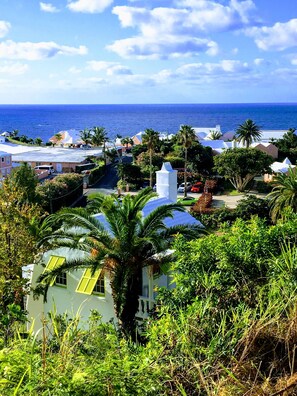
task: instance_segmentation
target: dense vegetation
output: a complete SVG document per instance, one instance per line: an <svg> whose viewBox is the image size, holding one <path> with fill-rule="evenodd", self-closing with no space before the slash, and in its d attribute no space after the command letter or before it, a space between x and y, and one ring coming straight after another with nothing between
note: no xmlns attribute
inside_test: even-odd
<svg viewBox="0 0 297 396"><path fill-rule="evenodd" d="M180 234L176 235L171 263L171 278L175 285L174 289L159 289L156 307L142 327L140 340L134 342L127 331L123 333L116 323L101 323L100 313L93 311L88 323L80 323L79 311L74 317L52 313L43 319L43 331L38 335L24 331L25 315L21 299L27 291L21 272L23 262L30 262L37 255L36 243L48 235L59 236L66 244L67 228L71 235L73 246L88 248L94 256L104 246L105 250L94 265L104 258L118 259L119 268L124 267L119 250L114 254L110 236L101 241L102 230L99 226L95 234L91 218L84 210L64 211L48 218L41 224L42 210L37 206L36 183L28 168L23 168L21 172L6 180L0 191L0 228L1 254L0 277L0 394L4 396L19 395L45 396L142 395L260 396L295 395L297 391L297 372L296 357L297 335L296 326L297 308L297 197L296 170L278 179L268 201L248 196L232 211L225 209L200 214L202 221L214 231L210 234L189 241ZM98 197L97 202L114 222L116 213L136 213L136 217L119 217L118 236L113 246L132 246L133 254L139 251L130 242L139 243L139 235L128 238L140 220L131 198L127 198L123 204L117 199ZM148 177L156 157L168 154L182 164L187 161L191 167L191 148L184 148L176 142L151 145L151 151L145 159ZM152 243L161 244L165 242L154 231L144 242L142 253L153 253ZM88 220L93 232L83 240L73 232L73 225L87 225ZM207 152L194 142L195 152L200 151L207 159ZM131 286L128 271L126 283L120 285L124 290ZM89 208L89 214L97 210L96 201Z"/></svg>
<svg viewBox="0 0 297 396"><path fill-rule="evenodd" d="M172 263L173 277L177 287L172 291L160 290L158 305L154 314L147 322L142 345L134 343L120 336L113 324L101 324L99 314L93 311L88 328L78 328L79 316L72 318L52 316L44 319L44 326L50 330L51 337L42 336L39 341L30 334L25 340L16 335L0 353L0 393L4 396L13 394L28 395L171 395L270 395L285 389L288 395L293 395L296 388L296 370L294 352L297 341L295 329L296 323L297 252L296 247L297 221L296 215L288 213L286 220L270 227L256 217L247 223L239 219L233 226L222 229L219 234L213 234L191 242L179 237L175 245L176 253Z"/></svg>

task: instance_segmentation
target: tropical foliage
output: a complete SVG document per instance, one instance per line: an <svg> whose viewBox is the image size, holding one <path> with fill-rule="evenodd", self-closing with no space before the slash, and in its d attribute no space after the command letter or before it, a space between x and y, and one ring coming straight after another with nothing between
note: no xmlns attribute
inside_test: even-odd
<svg viewBox="0 0 297 396"><path fill-rule="evenodd" d="M146 129L144 135L143 133L142 140L144 144L146 144L149 153L150 163L150 187L154 186L153 185L153 172L152 159L155 147L156 147L159 142L159 132L155 131L152 129Z"/></svg>
<svg viewBox="0 0 297 396"><path fill-rule="evenodd" d="M236 148L234 149L229 149L214 158L215 170L221 175L228 179L236 189L238 192L243 192L251 181L258 175L261 175L265 173L271 173L270 165L271 165L273 161L272 157L254 148Z"/></svg>
<svg viewBox="0 0 297 396"><path fill-rule="evenodd" d="M92 312L87 330L79 320L79 312L72 318L57 316L54 312L42 322L49 333L44 332L40 342L29 332L27 338L22 338L17 332L15 338L11 337L9 345L0 351L0 393L4 396L9 396L14 394L35 396L44 394L84 396L160 395L243 396L295 395L296 389L295 344L296 346L297 258L296 244L297 222L296 214L285 221L269 227L262 220L254 219L250 222L238 221L230 228L225 226L218 234L209 235L196 241L188 242L181 237L177 238L172 266L176 290L159 290L159 304L154 316L146 324L146 338L141 346L120 337L112 324L102 324L98 312Z"/></svg>
<svg viewBox="0 0 297 396"><path fill-rule="evenodd" d="M115 312L121 328L125 335L135 339L136 333L136 316L140 291L142 269L159 263L164 259L164 255L157 254L166 251L172 241L173 234L179 233L189 236L198 236L201 231L197 226L183 226L165 227L164 219L172 216L173 211L183 211L182 206L174 203L157 207L147 217L143 217L142 211L148 201L157 195L148 188L134 196L126 195L121 202L110 196L97 195L91 200L87 209L65 209L55 215L48 217L44 222L53 226L49 236L41 240L41 245L50 248L54 248L58 246L64 246L86 254L84 259L69 260L53 271L44 273L39 280L41 288L45 281L48 285L52 278L62 271L67 271L82 267L90 267L94 271L100 267L108 272L110 279ZM101 211L108 225L107 231L99 220L92 215Z"/></svg>
<svg viewBox="0 0 297 396"><path fill-rule="evenodd" d="M187 184L187 176L188 156L188 150L191 146L195 139L196 138L194 129L191 126L187 125L182 125L178 133L177 139L184 149L184 182L186 186ZM184 197L188 196L187 195L187 189L184 189Z"/></svg>
<svg viewBox="0 0 297 396"><path fill-rule="evenodd" d="M2 184L0 191L0 297L0 338L2 335L6 343L11 334L13 323L20 319L24 320L24 309L23 298L28 292L28 279L23 279L22 267L26 264L32 263L37 252L36 243L36 235L35 231L38 227L39 220L42 214L38 207L28 202L26 195L22 195L17 185L8 178Z"/></svg>
<svg viewBox="0 0 297 396"><path fill-rule="evenodd" d="M297 167L293 168L289 168L288 173L279 173L275 176L273 181L274 187L272 191L268 195L269 203L271 211L271 216L274 221L284 215L285 209L290 208L295 214L297 211Z"/></svg>
<svg viewBox="0 0 297 396"><path fill-rule="evenodd" d="M236 131L235 138L240 142L247 148L249 148L251 144L255 141L259 141L261 138L262 132L261 134L260 127L255 124L251 119L247 119L244 123L239 125Z"/></svg>

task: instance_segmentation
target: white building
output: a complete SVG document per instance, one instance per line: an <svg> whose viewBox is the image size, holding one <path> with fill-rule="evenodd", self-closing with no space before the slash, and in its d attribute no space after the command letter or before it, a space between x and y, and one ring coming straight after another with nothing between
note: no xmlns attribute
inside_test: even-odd
<svg viewBox="0 0 297 396"><path fill-rule="evenodd" d="M27 305L28 317L34 320L34 330L37 331L41 328L41 321L51 310L56 310L57 314L68 312L70 316L73 315L79 311L82 320L87 320L92 309L98 310L102 316L103 321L108 321L115 318L111 288L108 275L99 270L92 275L90 269L84 271L80 270L73 271L56 278L49 288L47 296L47 302L43 302L42 296L38 300L34 300L32 293L28 296ZM173 170L170 163L165 163L162 168L157 174L157 191L160 197L150 200L144 208L143 212L143 216L147 216L156 208L161 205L169 204L176 201L177 197L177 171ZM142 293L139 300L139 310L137 316L140 320L148 316L148 311L154 307L155 290L156 286L172 287L169 276L164 274L155 279L148 269L144 269L143 272L141 289ZM44 257L44 261L47 265L47 269L52 269L56 266L60 265L72 254L69 250L63 249L59 249L48 253ZM184 224L194 224L202 226L200 222L198 221L187 212L173 212L173 218L165 218L165 226L170 226ZM31 277L31 284L34 286L38 277L45 269L40 265L34 265ZM95 216L106 229L109 230L105 217L100 213Z"/></svg>
<svg viewBox="0 0 297 396"><path fill-rule="evenodd" d="M211 139L211 135L214 133L222 133L220 125L216 125L215 127L193 127L197 140L201 141L202 140L207 140Z"/></svg>

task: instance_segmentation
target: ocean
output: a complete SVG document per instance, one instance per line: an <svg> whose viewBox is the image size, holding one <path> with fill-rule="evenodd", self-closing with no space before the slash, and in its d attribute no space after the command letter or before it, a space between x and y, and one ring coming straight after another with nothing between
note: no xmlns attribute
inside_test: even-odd
<svg viewBox="0 0 297 396"><path fill-rule="evenodd" d="M46 141L57 132L70 129L80 130L97 126L103 126L112 140L118 133L122 136L132 136L141 131L150 128L160 132L176 133L179 129L180 125L185 124L195 127L214 127L219 124L223 133L234 130L247 119L251 119L263 129L282 129L297 128L297 104L282 104L159 104L143 105L139 104L131 105L0 105L0 132L11 131L15 129L19 130L19 134L24 134L33 138L39 137Z"/></svg>

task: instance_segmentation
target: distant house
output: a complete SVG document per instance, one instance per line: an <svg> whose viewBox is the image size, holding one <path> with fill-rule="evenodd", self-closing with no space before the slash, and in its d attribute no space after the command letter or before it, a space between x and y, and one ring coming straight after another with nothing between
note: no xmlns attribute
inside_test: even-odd
<svg viewBox="0 0 297 396"><path fill-rule="evenodd" d="M135 134L132 138L134 146L135 145L141 145L142 143L142 137L145 132L143 131L138 132L136 135Z"/></svg>
<svg viewBox="0 0 297 396"><path fill-rule="evenodd" d="M41 296L38 300L34 300L32 292L28 297L27 302L28 317L32 319L35 331L40 330L42 326L41 319L50 311L55 309L58 315L67 312L72 315L79 311L83 320L87 320L92 309L97 309L102 316L102 320L105 322L115 319L113 299L108 273L99 270L92 274L90 269L84 270L76 270L58 277L52 282L49 288L46 303ZM143 212L143 216L147 216L156 208L161 205L169 204L177 201L177 171L172 169L170 163L165 163L162 168L157 174L157 192L160 197L150 200L144 208ZM136 317L141 320L147 317L149 312L153 307L155 303L155 291L157 286L172 288L173 286L170 281L170 277L166 275L161 275L155 278L149 269L143 269L142 282L140 286L141 294L139 300L139 309ZM72 251L64 249L59 249L47 253L44 257L46 268L51 269L63 263L67 257L71 257L74 253ZM169 218L165 219L165 225L170 226L182 224L194 224L202 226L201 223L187 212L173 212L173 218ZM39 265L31 266L31 284L34 286L38 277L43 272L43 267ZM109 230L108 225L103 214L99 213L93 216L98 219L105 229Z"/></svg>
<svg viewBox="0 0 297 396"><path fill-rule="evenodd" d="M233 142L226 142L222 140L201 140L200 143L202 146L207 147L211 147L213 155L216 155L220 154L227 149L231 148L235 146Z"/></svg>
<svg viewBox="0 0 297 396"><path fill-rule="evenodd" d="M0 151L0 178L1 178L5 177L11 173L12 165L12 157L10 153L2 151Z"/></svg>
<svg viewBox="0 0 297 396"><path fill-rule="evenodd" d="M251 147L253 147L269 155L273 158L275 159L278 158L278 149L275 145L271 143L265 142L261 140L260 142L255 142L251 144Z"/></svg>
<svg viewBox="0 0 297 396"><path fill-rule="evenodd" d="M221 130L220 125L216 125L215 127L193 127L197 140L201 141L202 140L207 140L211 139L211 136L213 132L217 133L221 133Z"/></svg>
<svg viewBox="0 0 297 396"><path fill-rule="evenodd" d="M239 147L240 148L245 147L241 144L240 144L234 140L232 142L228 142L221 140L203 140L199 143L205 147L211 147L212 149L213 155L217 155L222 153L225 150L230 148ZM278 148L274 145L270 143L266 143L261 141L262 142L256 142L252 143L250 147L252 147L257 149L273 157L273 158L277 158L278 156Z"/></svg>
<svg viewBox="0 0 297 396"><path fill-rule="evenodd" d="M288 130L263 130L265 129L261 130L261 142L265 143L269 143L271 141L283 138L284 134L288 132ZM235 131L230 131L223 134L222 138L224 141L228 141L233 140L236 133ZM295 131L296 136L297 135L297 131Z"/></svg>
<svg viewBox="0 0 297 396"><path fill-rule="evenodd" d="M49 141L55 145L57 144L62 146L66 146L82 144L83 142L78 131L74 129L69 129L71 130L61 131L59 132L50 138Z"/></svg>
<svg viewBox="0 0 297 396"><path fill-rule="evenodd" d="M277 174L281 173L285 173L286 174L290 168L294 168L297 166L293 165L292 165L291 161L287 158L285 158L284 161L280 162L274 162L271 166L272 174L265 174L264 176L264 180L265 182L269 182L273 181L274 176Z"/></svg>

